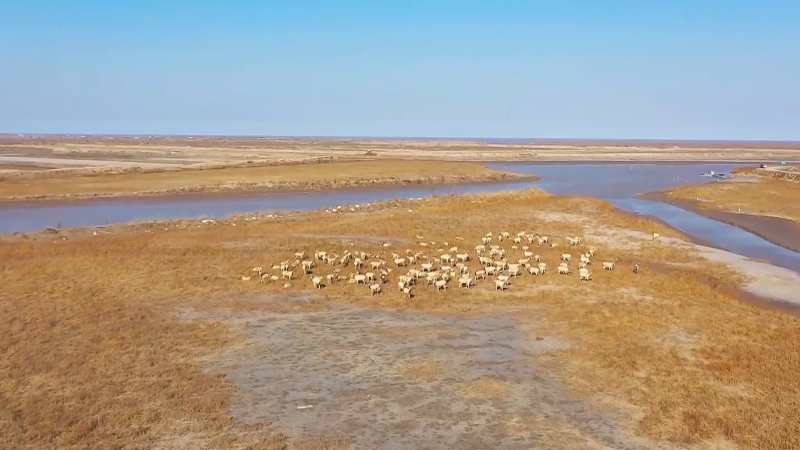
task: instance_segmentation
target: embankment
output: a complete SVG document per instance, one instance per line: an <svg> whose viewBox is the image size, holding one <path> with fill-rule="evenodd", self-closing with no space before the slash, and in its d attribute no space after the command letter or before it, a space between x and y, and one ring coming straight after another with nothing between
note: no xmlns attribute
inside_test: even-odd
<svg viewBox="0 0 800 450"><path fill-rule="evenodd" d="M794 222L781 218L729 212L721 211L702 207L700 203L692 200L670 198L662 191L654 191L637 196L642 199L672 204L708 218L740 228L774 244L796 252L800 252L800 226Z"/></svg>

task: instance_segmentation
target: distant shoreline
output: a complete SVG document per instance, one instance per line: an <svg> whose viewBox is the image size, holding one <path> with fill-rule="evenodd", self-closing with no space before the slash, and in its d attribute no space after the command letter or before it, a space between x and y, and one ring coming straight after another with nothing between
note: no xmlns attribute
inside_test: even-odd
<svg viewBox="0 0 800 450"><path fill-rule="evenodd" d="M446 142L519 145L538 145L545 144L583 146L607 146L663 148L675 147L686 148L724 147L729 148L770 148L774 146L800 148L800 140L737 140L715 139L651 139L555 138L507 138L485 137L422 137L376 136L296 136L240 135L182 134L138 134L52 133L0 133L0 141L8 139L24 139L28 140L45 139L116 139L190 139L207 140L211 139L281 141L341 141L440 142Z"/></svg>

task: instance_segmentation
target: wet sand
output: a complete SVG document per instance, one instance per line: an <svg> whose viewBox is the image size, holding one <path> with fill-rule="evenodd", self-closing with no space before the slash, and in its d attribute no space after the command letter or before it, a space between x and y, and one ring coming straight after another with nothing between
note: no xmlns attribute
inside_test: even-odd
<svg viewBox="0 0 800 450"><path fill-rule="evenodd" d="M740 228L778 246L800 253L800 225L785 219L763 216L719 211L703 208L695 201L679 199L671 200L660 190L639 195L638 198L666 203L671 203L678 207L691 211L699 215Z"/></svg>

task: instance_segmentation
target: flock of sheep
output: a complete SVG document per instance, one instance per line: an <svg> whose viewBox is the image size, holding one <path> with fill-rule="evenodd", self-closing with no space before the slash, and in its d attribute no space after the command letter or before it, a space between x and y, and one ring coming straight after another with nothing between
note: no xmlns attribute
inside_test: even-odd
<svg viewBox="0 0 800 450"><path fill-rule="evenodd" d="M534 235L523 231L514 236L504 231L495 236L498 241L508 240L513 242L509 250L521 252L523 257L511 264L507 251L498 245L491 245L495 237L491 231L481 238L481 243L474 248L480 268L472 269L468 265L473 259L469 252L463 251L447 242L442 243L445 248L438 248L439 257L428 257L424 252L407 249L403 255L386 250L391 244L383 244L385 249L377 254L345 250L342 255L319 250L310 258L303 252L296 252L294 261L284 261L271 267L274 273L258 266L251 269L261 284L286 280L284 288L291 287L291 280L297 279L299 275L309 277L313 288L318 289L340 282L366 285L372 295L381 293L392 271L407 270L404 274L397 276L396 287L408 298L412 297L414 287L423 283L434 288L437 292L447 290L449 283L455 279L460 289L473 287L479 281L492 277L496 290L503 291L509 287L509 280L526 272L534 277L547 274L548 265L524 243L557 247L558 243L551 243L548 236ZM592 264L596 249L591 246L578 257L578 281L591 281L589 268ZM562 253L557 268L557 275L571 275L571 253ZM569 236L565 238L567 245L574 248L582 244L582 238ZM327 266L331 267L331 272L326 275L315 274L315 268ZM602 270L614 270L614 261L602 261ZM420 247L436 246L436 242L417 242ZM348 275L343 275L342 269L351 266L355 270ZM248 281L254 277L245 275L241 280ZM634 272L638 274L638 265L634 265ZM653 239L658 239L659 235L654 233Z"/></svg>

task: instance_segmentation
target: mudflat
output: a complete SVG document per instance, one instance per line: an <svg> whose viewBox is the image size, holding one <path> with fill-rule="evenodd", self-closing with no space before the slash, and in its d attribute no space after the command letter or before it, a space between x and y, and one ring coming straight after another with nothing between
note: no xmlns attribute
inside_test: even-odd
<svg viewBox="0 0 800 450"><path fill-rule="evenodd" d="M0 346L7 350L0 366L6 409L4 440L10 447L93 448L126 445L138 448L399 448L735 448L779 449L800 447L800 423L784 419L800 413L800 402L787 394L800 388L798 317L741 303L724 286L800 304L800 275L690 243L679 232L644 218L622 213L600 200L551 196L535 189L521 192L394 201L341 211L128 224L95 229L69 229L3 236L0 251L5 276L0 304ZM483 255L509 280L482 278L478 247L493 232ZM521 272L488 255L495 244ZM585 281L579 275L580 254L592 252ZM431 269L439 286L412 272ZM412 276L417 279L406 294L397 285ZM544 275L532 275L538 261L547 264ZM579 237L581 242L570 246L565 237ZM569 258L565 275L557 267ZM457 272L448 281L446 266Z"/></svg>

